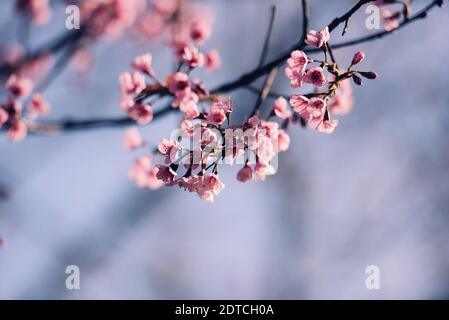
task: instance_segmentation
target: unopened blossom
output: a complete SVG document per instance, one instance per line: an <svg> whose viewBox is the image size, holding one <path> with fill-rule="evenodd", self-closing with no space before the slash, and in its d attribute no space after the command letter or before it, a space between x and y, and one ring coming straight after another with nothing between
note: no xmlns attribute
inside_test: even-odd
<svg viewBox="0 0 449 320"><path fill-rule="evenodd" d="M135 120L138 124L143 125L147 124L152 121L153 117L153 110L151 105L139 104L134 104L134 106L133 106L127 110L129 118Z"/></svg>
<svg viewBox="0 0 449 320"><path fill-rule="evenodd" d="M162 139L158 146L158 149L160 153L166 156L165 159L165 164L169 164L177 160L180 149L179 143L177 141L173 140Z"/></svg>
<svg viewBox="0 0 449 320"><path fill-rule="evenodd" d="M152 76L154 75L154 71L152 67L152 55L149 53L143 55L137 56L134 60L132 64L132 66L135 70L146 74Z"/></svg>
<svg viewBox="0 0 449 320"><path fill-rule="evenodd" d="M365 53L360 51L356 53L353 58L351 65L355 65L360 63L361 62L365 59Z"/></svg>
<svg viewBox="0 0 449 320"><path fill-rule="evenodd" d="M316 86L322 86L326 84L326 77L325 77L323 69L320 67L315 67L306 71L306 73L303 79L304 82L312 84Z"/></svg>
<svg viewBox="0 0 449 320"><path fill-rule="evenodd" d="M27 125L21 120L17 120L19 121L13 121L13 122L8 129L7 135L10 141L17 142L18 142L26 138L28 132Z"/></svg>
<svg viewBox="0 0 449 320"><path fill-rule="evenodd" d="M50 112L51 108L50 104L44 99L42 94L40 93L35 93L32 97L31 101L28 105L28 109L33 117L36 116L43 114L47 114Z"/></svg>
<svg viewBox="0 0 449 320"><path fill-rule="evenodd" d="M8 79L6 83L6 86L10 93L15 96L21 98L27 97L32 91L33 87L33 83L31 79L22 77L18 77L17 75L13 74Z"/></svg>
<svg viewBox="0 0 449 320"><path fill-rule="evenodd" d="M128 151L136 150L144 145L144 141L137 128L130 128L125 131L123 138L122 144L124 149Z"/></svg>
<svg viewBox="0 0 449 320"><path fill-rule="evenodd" d="M205 42L210 36L212 32L211 26L203 20L204 21L194 21L191 26L190 31L190 36L192 40L198 44L201 44Z"/></svg>
<svg viewBox="0 0 449 320"><path fill-rule="evenodd" d="M300 113L304 112L306 109L309 103L309 99L307 97L300 95L292 95L289 102L295 112Z"/></svg>
<svg viewBox="0 0 449 320"><path fill-rule="evenodd" d="M237 180L244 183L252 180L253 178L253 171L250 165L248 164L246 164L243 168L238 171L237 176Z"/></svg>
<svg viewBox="0 0 449 320"><path fill-rule="evenodd" d="M290 109L288 108L288 104L287 100L283 97L280 97L276 99L273 105L273 111L276 116L282 119L286 119L290 117L291 117L292 113Z"/></svg>
<svg viewBox="0 0 449 320"><path fill-rule="evenodd" d="M291 140L288 134L283 130L279 130L278 133L278 151L282 152L287 151L290 145Z"/></svg>
<svg viewBox="0 0 449 320"><path fill-rule="evenodd" d="M328 26L326 28L319 32L314 30L312 30L307 33L307 37L305 41L305 43L311 46L317 47L320 48L324 46L330 39L330 35Z"/></svg>
<svg viewBox="0 0 449 320"><path fill-rule="evenodd" d="M141 73L137 72L130 73L126 72L127 73L122 73L119 78L120 85L122 93L126 95L136 95L140 93L146 88L145 77Z"/></svg>
<svg viewBox="0 0 449 320"><path fill-rule="evenodd" d="M205 57L206 59L206 68L211 71L215 70L221 67L222 63L221 57L219 51L215 49L208 52Z"/></svg>

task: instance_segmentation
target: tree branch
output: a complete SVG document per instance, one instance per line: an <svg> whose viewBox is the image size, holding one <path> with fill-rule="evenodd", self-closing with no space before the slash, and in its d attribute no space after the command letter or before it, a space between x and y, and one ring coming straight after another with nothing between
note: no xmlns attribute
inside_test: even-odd
<svg viewBox="0 0 449 320"><path fill-rule="evenodd" d="M134 124L136 122L124 117L118 118L102 118L87 120L68 120L43 122L34 124L36 130L29 130L35 133L47 133L63 131L70 131L84 129L90 129L110 127L121 127ZM292 49L282 54L277 58L270 62L245 74L237 79L224 84L212 90L212 93L228 92L240 88L247 88L255 80L268 73L274 68L284 63L289 56L292 50L303 49L303 44L296 44ZM428 12L438 5L441 0L434 0L417 13L408 19L402 21L396 29L389 31L381 31L371 35L344 42L331 46L332 49L339 49L356 45L367 42L374 41L393 34L394 32L407 26L419 20L427 17ZM168 105L154 114L154 119L162 117L171 112L177 110ZM316 48L304 49L304 52L311 54L320 52L321 49ZM345 20L341 18L347 16L349 12L353 11L354 6L348 13L339 18L338 23L334 20L331 24L337 26ZM46 128L50 128L53 130L41 130Z"/></svg>

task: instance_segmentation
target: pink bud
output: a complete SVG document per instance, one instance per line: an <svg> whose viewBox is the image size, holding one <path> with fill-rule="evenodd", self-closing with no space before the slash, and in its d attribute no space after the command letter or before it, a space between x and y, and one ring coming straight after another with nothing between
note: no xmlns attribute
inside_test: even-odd
<svg viewBox="0 0 449 320"><path fill-rule="evenodd" d="M352 65L355 65L363 61L365 57L365 53L360 51L358 52L354 55L352 62Z"/></svg>

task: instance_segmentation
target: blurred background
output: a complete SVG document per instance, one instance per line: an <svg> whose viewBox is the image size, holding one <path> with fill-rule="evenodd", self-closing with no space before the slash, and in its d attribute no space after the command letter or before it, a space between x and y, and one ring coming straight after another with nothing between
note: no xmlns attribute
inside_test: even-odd
<svg viewBox="0 0 449 320"><path fill-rule="evenodd" d="M0 298L5 299L416 299L449 298L449 98L447 64L449 53L448 35L449 13L447 8L433 11L430 16L383 40L337 51L337 58L343 64L349 63L355 51L364 50L367 55L362 68L379 72L380 78L355 89L356 106L350 115L342 118L335 134L325 135L295 127L290 130L292 143L289 151L280 155L279 173L264 182L241 184L235 180L236 167L221 169L226 188L213 204L204 203L195 196L173 188L152 191L138 189L126 176L135 156L121 148L122 128L74 132L52 137L31 137L18 144L10 144L3 133L0 137L0 183L3 189L0 204L0 234L8 240L8 247L0 251ZM300 0L247 0L223 1L199 1L215 11L214 34L205 47L221 50L223 67L217 72L196 74L211 88L254 68L259 60L272 4L277 4L277 14L270 52L271 58L288 49L298 40L302 28ZM135 42L130 36L118 41L100 41L93 49L95 62L89 76L81 81L68 68L45 93L54 108L48 119L67 117L121 116L117 78L137 54L149 51L154 55L154 66L159 76L170 72L172 65L170 49L156 43ZM313 0L311 4L311 28L319 30L336 16L347 11L355 1ZM32 45L37 45L64 30L64 7L56 4L52 23L47 26L33 29L30 38ZM155 144L178 124L179 115L173 114L144 128L145 138ZM15 22L11 13L13 0L0 3L0 42L4 44L14 40ZM68 291L65 286L65 267L73 264L79 266L81 273L81 290ZM374 32L363 27L366 16L362 10L351 21L347 39ZM248 112L256 99L249 91L239 90L232 93L237 109ZM367 290L365 269L369 264L380 267L380 290ZM274 92L294 93L281 73L274 86ZM414 1L419 8L430 1ZM342 38L334 36L334 43Z"/></svg>

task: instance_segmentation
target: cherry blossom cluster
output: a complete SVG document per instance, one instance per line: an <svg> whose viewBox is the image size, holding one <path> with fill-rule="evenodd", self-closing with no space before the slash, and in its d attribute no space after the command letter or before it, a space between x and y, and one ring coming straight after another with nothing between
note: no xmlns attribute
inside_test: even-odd
<svg viewBox="0 0 449 320"><path fill-rule="evenodd" d="M350 66L343 72L335 61L329 61L330 48L328 44L330 37L328 27L323 30L318 32L313 30L308 33L305 42L307 45L322 49L324 56L324 60L314 60L308 57L305 52L298 50L292 52L285 69L285 75L289 78L292 88L300 88L307 84L314 86L314 91L309 94L296 94L291 97L289 102L294 112L300 116L300 120L310 128L323 133L332 133L338 125L338 120L330 118L332 116L349 114L354 104L354 100L352 94L351 77L355 84L362 85L362 77L369 79L373 79L377 78L377 74L373 72L367 72L354 70L354 67L365 59L365 54L362 52L357 52L354 56ZM288 108L287 104L281 100L273 112L283 119L289 119L296 120L292 117L292 113ZM324 86L327 90L321 90Z"/></svg>
<svg viewBox="0 0 449 320"><path fill-rule="evenodd" d="M241 125L232 125L230 119L235 106L227 96L215 96L209 103L210 107L193 118L184 117L178 130L174 131L170 139L162 139L157 148L157 155L163 158L162 164L151 165L153 156L147 154L137 159L130 171L129 176L138 186L155 189L163 185L176 186L196 194L205 201L210 202L223 190L225 185L220 179L218 171L221 165L229 164L242 165L237 174L237 180L245 183L254 179L263 180L276 172L278 153L287 150L290 144L290 139L287 133L274 121L260 119L257 115L250 118ZM147 145L135 127L126 131L122 145L128 150L134 150Z"/></svg>
<svg viewBox="0 0 449 320"><path fill-rule="evenodd" d="M31 79L13 75L9 77L6 83L6 88L8 91L8 97L6 101L0 105L0 128L6 127L8 138L12 141L16 142L22 140L26 137L28 132L27 121L35 119L38 115L47 114L50 110L50 104L43 98L42 94L37 92L32 95L33 87L33 82ZM30 96L31 95L31 98L27 104L27 110L23 109L22 101Z"/></svg>

